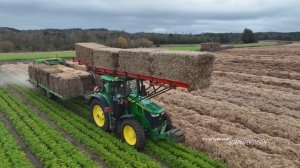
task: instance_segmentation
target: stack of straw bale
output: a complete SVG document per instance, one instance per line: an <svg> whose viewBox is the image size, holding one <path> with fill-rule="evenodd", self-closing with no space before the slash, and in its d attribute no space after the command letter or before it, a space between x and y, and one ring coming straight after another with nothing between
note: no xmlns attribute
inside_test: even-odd
<svg viewBox="0 0 300 168"><path fill-rule="evenodd" d="M80 96L88 92L94 91L93 90L94 85L94 81L93 77L89 72L78 70L68 67L61 65L51 65L53 66L42 64L37 64L35 65L30 65L28 69L29 76L30 80L36 81L38 83L45 87L46 87L62 96L64 98L68 98L73 97Z"/></svg>
<svg viewBox="0 0 300 168"><path fill-rule="evenodd" d="M129 73L133 73L150 76L154 76L166 79L187 83L190 85L190 90L203 89L208 88L211 84L211 78L213 70L214 55L210 53L204 52L190 52L170 51L158 49L122 49L98 47L93 49L89 46L88 49L94 50L84 57L90 57L89 60L93 60L93 66L124 71ZM80 42L77 46L82 46L79 48L86 48L87 44L85 42L83 46ZM78 58L82 59L81 58L80 53ZM90 44L94 46L94 43Z"/></svg>
<svg viewBox="0 0 300 168"><path fill-rule="evenodd" d="M184 82L189 84L191 90L199 89L203 89L209 87L211 83L211 77L213 70L214 55L206 52L186 52L170 51L164 50L156 51L136 49L131 50L124 50L120 51L119 60L120 70L128 72L141 74L144 75L154 76L177 81Z"/></svg>

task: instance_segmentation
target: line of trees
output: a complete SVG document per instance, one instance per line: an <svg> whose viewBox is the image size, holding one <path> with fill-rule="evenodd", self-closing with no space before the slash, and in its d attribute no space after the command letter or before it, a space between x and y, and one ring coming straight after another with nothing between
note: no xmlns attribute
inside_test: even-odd
<svg viewBox="0 0 300 168"><path fill-rule="evenodd" d="M27 51L43 51L66 50L72 50L74 46L74 43L81 42L95 42L114 47L129 48L158 46L162 44L199 44L203 42L235 43L242 43L242 38L244 33L213 33L191 34L172 34L150 33L129 33L122 31L113 31L105 29L54 29L32 30L19 30L3 27L5 28L0 28L0 52L7 52L18 51L22 52ZM257 40L275 40L296 41L300 41L300 32L284 33L271 32L261 33L253 33L251 30L251 39L254 35L255 42Z"/></svg>

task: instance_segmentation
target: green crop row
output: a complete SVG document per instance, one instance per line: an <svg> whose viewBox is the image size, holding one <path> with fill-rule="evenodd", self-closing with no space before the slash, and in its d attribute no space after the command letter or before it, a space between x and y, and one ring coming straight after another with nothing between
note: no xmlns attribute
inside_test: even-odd
<svg viewBox="0 0 300 168"><path fill-rule="evenodd" d="M20 148L16 141L13 137L12 135L7 129L3 122L0 119L0 167L3 168L17 168L21 167L26 168L32 168L33 166L25 155L25 154ZM0 111L1 113L1 109Z"/></svg>
<svg viewBox="0 0 300 168"><path fill-rule="evenodd" d="M48 117L56 123L66 132L85 145L90 149L99 155L105 162L107 166L112 167L160 167L155 161L150 159L147 155L140 153L133 148L117 139L109 133L105 132L98 128L87 120L80 117L75 114L56 102L41 96L35 92L31 90L26 89L18 87L14 87L18 91L28 100L41 111L45 113Z"/></svg>
<svg viewBox="0 0 300 168"><path fill-rule="evenodd" d="M65 107L75 112L80 116L84 118L88 119L92 118L89 116L91 116L88 111L89 107L82 106L82 105L76 102L70 101L66 101L58 100L58 104L59 103Z"/></svg>
<svg viewBox="0 0 300 168"><path fill-rule="evenodd" d="M8 93L7 91L0 89L1 100L0 98L1 109L7 116L30 149L34 153L38 159L43 165L45 167L98 167L92 160L82 153L74 146L66 140L53 128L49 126L47 122L42 119L36 114L27 106L23 104L20 100L14 96Z"/></svg>

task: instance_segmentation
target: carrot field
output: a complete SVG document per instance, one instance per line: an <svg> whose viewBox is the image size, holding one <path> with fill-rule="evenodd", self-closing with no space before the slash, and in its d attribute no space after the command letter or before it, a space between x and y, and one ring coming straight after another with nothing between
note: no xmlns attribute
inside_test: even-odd
<svg viewBox="0 0 300 168"><path fill-rule="evenodd" d="M27 157L15 141L4 141L4 138L14 139L11 134L7 129L4 123L0 123L1 134L4 134L0 138L0 143L3 147L0 154L11 157L13 159L3 159L2 167L79 167L118 167L122 168L129 167L134 167L138 168L143 167L200 167L206 168L215 167L227 167L224 163L211 158L206 154L192 149L183 145L167 141L159 141L148 140L144 151L140 152L129 146L117 138L114 134L105 132L98 128L83 116L87 116L88 110L82 109L81 115L77 115L77 112L71 110L71 106L78 103L74 102L64 103L48 99L39 93L31 89L17 86L18 85L10 85L9 88L0 88L0 105L1 121L6 119L13 127L16 134L20 136L22 141L26 144L26 148L31 152L38 163L35 163ZM10 149L6 146L12 146ZM86 106L82 103L82 107ZM67 104L70 108L66 108Z"/></svg>

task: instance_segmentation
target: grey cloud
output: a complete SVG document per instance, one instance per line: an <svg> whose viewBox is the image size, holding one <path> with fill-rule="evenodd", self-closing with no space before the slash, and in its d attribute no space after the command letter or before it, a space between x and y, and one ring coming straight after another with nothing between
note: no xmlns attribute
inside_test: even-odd
<svg viewBox="0 0 300 168"><path fill-rule="evenodd" d="M144 31L188 33L215 32L239 32L245 27L249 27L257 31L299 31L300 22L298 18L300 14L296 4L297 0L287 0L283 2L275 0L272 1L268 0L263 1L255 0L187 0L167 0L163 1L155 0L150 1L134 0L118 0L114 1L106 0L74 0L69 2L54 0L42 0L38 1L28 0L12 0L8 1L0 0L0 26L5 26L23 29L50 28L96 28L101 27L118 30L124 30L130 32L137 32Z"/></svg>

